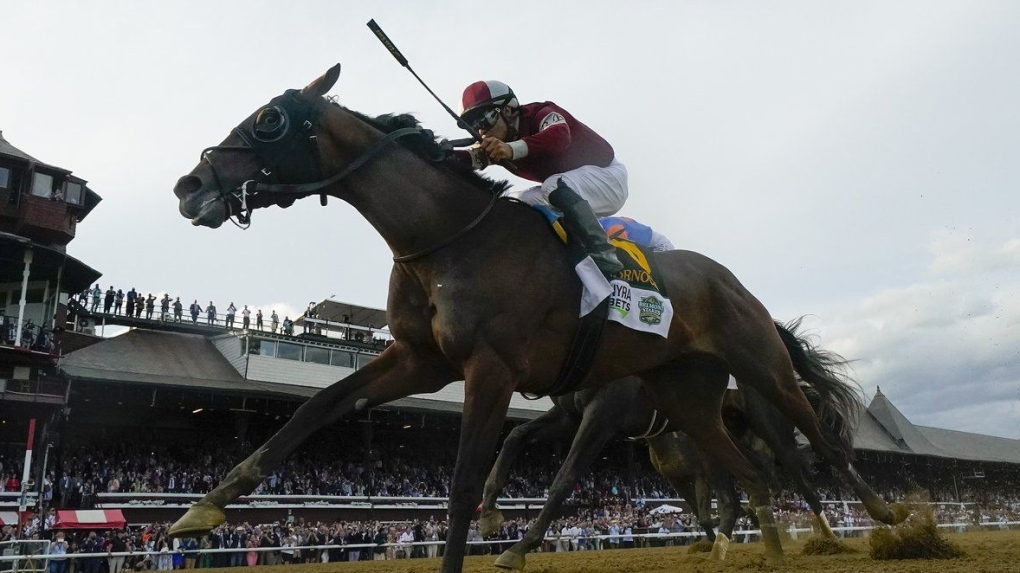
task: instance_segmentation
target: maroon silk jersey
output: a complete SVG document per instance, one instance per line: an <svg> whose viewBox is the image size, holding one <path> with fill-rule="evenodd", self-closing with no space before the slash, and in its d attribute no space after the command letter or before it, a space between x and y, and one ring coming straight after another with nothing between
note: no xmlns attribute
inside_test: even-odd
<svg viewBox="0 0 1020 573"><path fill-rule="evenodd" d="M585 165L608 166L614 158L614 151L611 145L593 130L573 117L570 113L551 102L537 102L520 106L517 139L526 143L528 151L526 156L513 159L513 163L519 168L518 176L540 183L552 176L572 170ZM467 152L461 152L458 158L470 162Z"/></svg>

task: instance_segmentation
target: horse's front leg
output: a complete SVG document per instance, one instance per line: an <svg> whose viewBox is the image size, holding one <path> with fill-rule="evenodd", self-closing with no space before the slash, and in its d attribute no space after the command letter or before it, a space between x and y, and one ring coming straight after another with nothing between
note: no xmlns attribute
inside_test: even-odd
<svg viewBox="0 0 1020 573"><path fill-rule="evenodd" d="M465 553L468 529L481 496L483 480L492 463L492 458L515 385L515 380L509 370L497 359L490 355L483 359L473 360L465 370L465 394L459 450L451 484L449 508L449 526L441 573L460 573Z"/></svg>
<svg viewBox="0 0 1020 573"><path fill-rule="evenodd" d="M481 516L479 520L480 534L485 537L497 532L504 519L501 513L496 507L496 501L508 478L513 464L522 448L529 443L548 441L564 438L575 431L573 418L558 406L554 407L537 418L514 428L506 438L484 486Z"/></svg>
<svg viewBox="0 0 1020 573"><path fill-rule="evenodd" d="M171 536L193 536L207 532L226 520L222 510L226 505L254 490L272 468L276 467L310 435L346 415L392 401L412 394L435 392L457 377L443 365L438 357L423 354L398 341L389 347L377 358L353 374L320 391L301 406L284 426L260 448L231 470L222 482L193 506L168 530Z"/></svg>
<svg viewBox="0 0 1020 573"><path fill-rule="evenodd" d="M609 441L618 435L618 428L599 415L591 415L586 411L568 454L549 489L549 493L540 514L521 540L500 555L495 562L496 566L505 569L523 570L525 566L525 555L540 545L551 522L561 509L564 502L569 496L580 477L587 470ZM596 414L605 413L606 407L601 410L595 409ZM606 404L610 408L620 405Z"/></svg>

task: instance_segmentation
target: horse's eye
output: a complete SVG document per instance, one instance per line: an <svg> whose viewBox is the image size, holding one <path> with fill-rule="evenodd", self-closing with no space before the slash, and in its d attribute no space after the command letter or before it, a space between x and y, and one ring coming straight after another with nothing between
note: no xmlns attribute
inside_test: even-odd
<svg viewBox="0 0 1020 573"><path fill-rule="evenodd" d="M263 141L270 141L275 140L282 136L286 128L286 116L284 112L277 107L269 107L260 111L255 121L255 137Z"/></svg>

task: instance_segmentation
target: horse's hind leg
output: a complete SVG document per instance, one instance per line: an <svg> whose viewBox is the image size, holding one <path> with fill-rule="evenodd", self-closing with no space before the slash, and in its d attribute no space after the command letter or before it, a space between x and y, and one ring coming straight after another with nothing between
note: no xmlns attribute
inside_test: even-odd
<svg viewBox="0 0 1020 573"><path fill-rule="evenodd" d="M721 416L722 402L728 379L728 372L718 365L703 363L690 363L660 368L640 375L657 400L659 408L689 436L694 440L706 463L729 471L749 495L760 522L767 560L771 563L780 563L784 561L782 549L772 513L771 500L767 480L731 439L725 428Z"/></svg>
<svg viewBox="0 0 1020 573"><path fill-rule="evenodd" d="M716 538L715 530L716 524L712 518L711 503L711 489L702 475L701 459L689 437L678 432L673 432L648 439L649 455L653 466L688 503L710 542L714 542Z"/></svg>
<svg viewBox="0 0 1020 573"><path fill-rule="evenodd" d="M815 514L815 522L819 526L822 536L831 539L836 539L826 518L819 494L808 478L811 471L804 455L799 451L792 422L783 417L775 407L763 400L756 391L746 388L742 391L744 395L746 418L753 433L765 443L781 465L783 473L791 480Z"/></svg>
<svg viewBox="0 0 1020 573"><path fill-rule="evenodd" d="M560 508L572 491L580 476L588 469L607 443L618 434L618 426L608 421L606 416L613 415L614 407L627 406L606 402L604 407L596 408L593 413L591 408L586 409L568 454L549 489L547 499L540 513L523 538L498 557L494 565L506 569L523 569L525 564L525 555L540 545L550 523L555 517Z"/></svg>
<svg viewBox="0 0 1020 573"><path fill-rule="evenodd" d="M222 482L193 506L169 530L170 536L193 536L210 530L226 520L222 510L227 504L254 490L271 469L276 467L310 435L346 415L413 394L434 392L456 378L456 374L449 373L436 362L414 352L405 344L396 342L363 368L317 393L300 407L286 424L260 448L231 470Z"/></svg>
<svg viewBox="0 0 1020 573"><path fill-rule="evenodd" d="M533 420L515 427L504 440L502 448L484 486L481 516L479 520L480 534L484 539L497 532L504 519L501 513L496 507L496 501L500 492L505 485L513 464L522 448L528 444L543 441L551 442L568 437L576 431L576 420L555 404L554 407Z"/></svg>
<svg viewBox="0 0 1020 573"><path fill-rule="evenodd" d="M798 384L789 354L776 333L774 325L768 322L769 331L762 336L747 336L742 339L739 334L731 334L726 353L727 365L738 381L738 385L751 387L796 425L809 441L814 451L837 471L844 481L852 487L872 518L890 524L900 523L907 515L905 508L897 504L892 508L876 494L860 477L850 461L851 453L838 446L839 441L832 431L823 425L815 414L814 410ZM742 340L743 344L735 343Z"/></svg>

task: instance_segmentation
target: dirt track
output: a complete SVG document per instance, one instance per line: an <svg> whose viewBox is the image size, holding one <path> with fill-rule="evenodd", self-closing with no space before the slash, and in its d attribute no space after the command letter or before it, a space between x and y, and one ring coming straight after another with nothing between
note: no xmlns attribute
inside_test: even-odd
<svg viewBox="0 0 1020 573"><path fill-rule="evenodd" d="M825 573L905 573L909 572L966 573L1015 573L1020 571L1020 531L995 531L947 535L948 539L960 545L968 555L958 560L923 561L874 561L869 557L867 538L846 540L858 553L835 556L801 556L803 543L786 540L784 544L788 558L787 565L777 568L767 567L762 556L762 545L756 543L745 545L731 544L726 564L719 564L707 561L707 554L688 554L686 547L660 548L588 552L528 554L526 573L655 573L662 572L705 573L743 571L779 571ZM330 572L433 573L439 569L439 560L414 559L378 562L340 563L288 566L258 567L259 573L324 573ZM492 573L503 571L492 566L494 556L468 557L464 569L465 573Z"/></svg>

